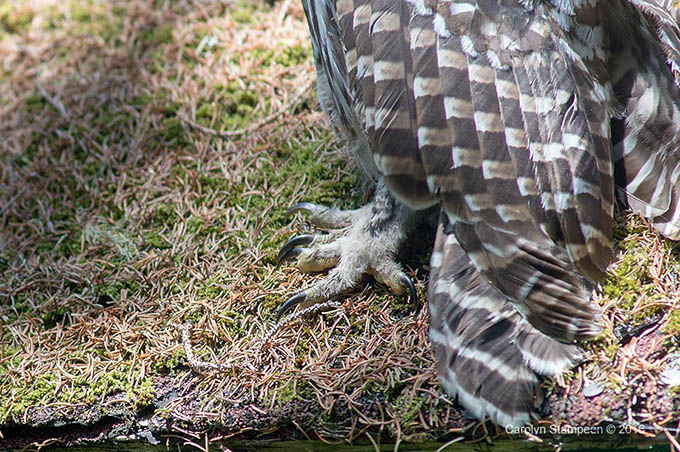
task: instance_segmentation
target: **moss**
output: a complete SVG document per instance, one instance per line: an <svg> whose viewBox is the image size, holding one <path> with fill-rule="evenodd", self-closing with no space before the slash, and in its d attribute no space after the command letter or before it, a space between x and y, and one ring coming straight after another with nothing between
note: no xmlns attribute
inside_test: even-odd
<svg viewBox="0 0 680 452"><path fill-rule="evenodd" d="M98 399L101 400L108 395L118 393L125 393L125 399L129 408L136 410L149 406L152 403L155 393L152 376L148 376L133 386L130 382L129 373L129 369L125 369L124 371L116 370L103 373L95 382L85 383L87 388L86 400L94 401Z"/></svg>
<svg viewBox="0 0 680 452"><path fill-rule="evenodd" d="M58 379L55 373L50 372L46 372L37 376L31 385L21 391L20 397L17 397L13 403L8 405L4 404L0 405L0 420L3 420L12 418L16 419L28 409L43 405L47 402L54 396Z"/></svg>
<svg viewBox="0 0 680 452"><path fill-rule="evenodd" d="M305 47L297 45L284 48L282 52L273 59L278 64L288 67L298 66L311 57L311 46Z"/></svg>
<svg viewBox="0 0 680 452"><path fill-rule="evenodd" d="M248 7L242 7L232 11L230 15L233 19L235 21L240 24L253 24L253 16L254 12L252 8Z"/></svg>
<svg viewBox="0 0 680 452"><path fill-rule="evenodd" d="M126 289L128 296L132 295L142 287L139 282L133 279L125 279L123 280L116 280L106 283L98 284L95 289L98 299L105 304L115 301L120 300L122 291Z"/></svg>
<svg viewBox="0 0 680 452"><path fill-rule="evenodd" d="M189 233L196 234L201 232L205 232L203 228L205 224L205 220L199 217L191 216L187 221L187 229Z"/></svg>
<svg viewBox="0 0 680 452"><path fill-rule="evenodd" d="M216 286L216 282L220 280L216 278L212 278L207 281L198 289L197 294L199 298L207 299L211 299L217 297L220 293L220 289Z"/></svg>
<svg viewBox="0 0 680 452"><path fill-rule="evenodd" d="M172 371L185 365L186 363L186 357L185 353L183 349L177 349L172 355L155 359L152 364L152 370L156 373L165 373L169 371Z"/></svg>
<svg viewBox="0 0 680 452"><path fill-rule="evenodd" d="M656 284L649 273L649 253L644 247L633 241L628 241L621 244L624 250L618 265L608 276L603 285L602 294L607 299L616 299L618 307L626 311L630 311L637 306L636 312L632 316L632 321L640 322L659 311L660 307L654 304L654 300L659 296L655 293Z"/></svg>
<svg viewBox="0 0 680 452"><path fill-rule="evenodd" d="M242 82L232 81L226 85L217 85L214 90L210 98L199 101L196 112L196 118L197 122L205 126L214 126L212 121L216 120L218 126L224 126L227 130L236 129L245 127L251 124L255 108L258 104L258 97L255 85L248 81ZM265 109L268 109L268 101L265 101Z"/></svg>
<svg viewBox="0 0 680 452"><path fill-rule="evenodd" d="M208 122L208 123L212 120L214 111L213 106L209 103L206 102L199 104L199 105L196 111L196 117L199 122Z"/></svg>
<svg viewBox="0 0 680 452"><path fill-rule="evenodd" d="M10 34L19 33L30 26L35 16L35 11L23 6L16 7L18 6L9 2L0 2L0 31L5 31Z"/></svg>
<svg viewBox="0 0 680 452"><path fill-rule="evenodd" d="M394 401L394 410L398 415L401 427L406 431L413 428L412 423L418 420L419 414L422 409L425 405L425 400L413 394L409 391L403 391L401 395Z"/></svg>
<svg viewBox="0 0 680 452"><path fill-rule="evenodd" d="M50 329L59 324L63 323L67 313L70 313L70 310L63 306L58 306L53 310L48 311L40 313L40 317L43 323L43 328Z"/></svg>
<svg viewBox="0 0 680 452"><path fill-rule="evenodd" d="M104 8L107 5L100 3L95 3L89 0L79 0L70 2L70 18L75 24L70 31L76 34L85 34L101 36L104 40L113 44L119 42L123 22L121 21L126 13L119 8L115 10L113 15L109 15Z"/></svg>
<svg viewBox="0 0 680 452"><path fill-rule="evenodd" d="M274 58L275 54L274 50L270 49L260 48L256 48L250 51L250 57L254 59L261 66L270 66Z"/></svg>
<svg viewBox="0 0 680 452"><path fill-rule="evenodd" d="M245 316L241 313L233 310L222 310L218 315L223 328L228 334L235 337L243 334L243 330L241 327L241 320Z"/></svg>
<svg viewBox="0 0 680 452"><path fill-rule="evenodd" d="M171 226L179 219L179 215L177 213L174 205L167 203L163 203L157 205L155 212L154 221L156 224L160 224L164 225Z"/></svg>
<svg viewBox="0 0 680 452"><path fill-rule="evenodd" d="M92 4L88 1L72 1L71 4L70 11L71 19L77 22L90 22L92 19Z"/></svg>
<svg viewBox="0 0 680 452"><path fill-rule="evenodd" d="M144 31L140 34L139 38L143 43L147 45L151 45L170 44L173 40L173 26L170 24L164 24L159 26L148 29Z"/></svg>
<svg viewBox="0 0 680 452"><path fill-rule="evenodd" d="M43 111L45 106L46 106L47 102L43 96L40 93L36 92L27 97L25 100L25 110L32 112L39 112Z"/></svg>
<svg viewBox="0 0 680 452"><path fill-rule="evenodd" d="M672 310L674 311L669 312L668 317L666 321L667 322L664 328L664 333L672 335L676 337L680 337L680 311L676 310Z"/></svg>
<svg viewBox="0 0 680 452"><path fill-rule="evenodd" d="M172 244L167 240L163 236L159 228L156 228L144 235L144 242L147 248L166 249L171 248Z"/></svg>
<svg viewBox="0 0 680 452"><path fill-rule="evenodd" d="M136 409L138 410L151 405L154 399L156 392L153 383L153 379L150 377L146 377L148 378L143 379L140 383L133 388L131 388L134 395L134 398L131 399Z"/></svg>
<svg viewBox="0 0 680 452"><path fill-rule="evenodd" d="M284 385L277 388L264 397L264 401L267 406L273 404L280 407L297 400L308 400L312 398L314 393L310 383L303 379L291 379Z"/></svg>
<svg viewBox="0 0 680 452"><path fill-rule="evenodd" d="M216 191L221 190L223 191L228 189L229 185L229 181L223 177L219 176L214 176L208 173L204 173L199 176L198 181L199 184L203 190Z"/></svg>
<svg viewBox="0 0 680 452"><path fill-rule="evenodd" d="M159 131L159 135L164 138L166 146L180 146L188 144L188 140L182 123L180 119L176 117L169 117L161 119L161 127Z"/></svg>

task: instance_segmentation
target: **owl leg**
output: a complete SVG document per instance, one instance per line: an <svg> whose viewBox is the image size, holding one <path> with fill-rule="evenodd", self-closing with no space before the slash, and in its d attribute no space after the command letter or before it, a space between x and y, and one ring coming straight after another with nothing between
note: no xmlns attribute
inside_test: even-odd
<svg viewBox="0 0 680 452"><path fill-rule="evenodd" d="M296 258L295 264L299 270L308 273L329 270L328 276L317 284L290 297L280 308L277 314L279 318L299 305L304 308L326 301L356 287L366 273L372 275L376 280L389 286L394 293L401 295L408 293L413 301L417 298L415 287L395 257L410 231L414 228L416 215L412 210L395 200L384 185L379 184L374 199L368 204L358 209L345 211L309 203L301 203L292 207L288 212L305 211L309 213L309 222L330 231L326 234L304 234L293 237L282 246L277 259L277 264L291 258Z"/></svg>

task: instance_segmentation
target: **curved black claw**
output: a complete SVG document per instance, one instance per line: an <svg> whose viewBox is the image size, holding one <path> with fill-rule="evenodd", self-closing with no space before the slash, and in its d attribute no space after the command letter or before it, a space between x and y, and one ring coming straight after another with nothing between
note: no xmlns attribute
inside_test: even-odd
<svg viewBox="0 0 680 452"><path fill-rule="evenodd" d="M313 212L318 207L314 204L309 202L301 202L297 204L296 204L289 208L286 212L286 217L290 216L293 213L301 210L305 210L311 212Z"/></svg>
<svg viewBox="0 0 680 452"><path fill-rule="evenodd" d="M279 256L277 257L276 266L278 267L284 260L289 259L295 258L301 254L303 250L304 249L299 247L295 247L291 249L290 249L284 254L279 253Z"/></svg>
<svg viewBox="0 0 680 452"><path fill-rule="evenodd" d="M278 311L276 317L277 323L284 314L292 309L299 304L305 301L307 297L304 291L296 294L291 297L285 302L281 306Z"/></svg>
<svg viewBox="0 0 680 452"><path fill-rule="evenodd" d="M418 297L417 292L413 283L410 278L404 274L402 274L400 278L400 282L401 282L408 287L409 293L410 298L413 303L416 304L418 303Z"/></svg>
<svg viewBox="0 0 680 452"><path fill-rule="evenodd" d="M297 248L298 245L308 245L312 243L315 237L311 234L303 234L301 235L295 236L290 239L283 245L278 254L276 262L276 266L279 266L281 262L287 258L291 257L295 257L299 255L302 250L301 248Z"/></svg>

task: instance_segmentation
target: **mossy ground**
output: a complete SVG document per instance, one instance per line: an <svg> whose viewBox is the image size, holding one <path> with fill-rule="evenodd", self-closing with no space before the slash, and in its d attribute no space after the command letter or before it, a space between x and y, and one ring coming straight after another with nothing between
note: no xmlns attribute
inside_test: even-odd
<svg viewBox="0 0 680 452"><path fill-rule="evenodd" d="M229 422L233 404L251 404L272 413L290 406L315 407L299 422L261 424L270 434L278 428L330 437L355 438L367 430L414 441L439 436L453 425L470 425L441 392L435 378L427 334L427 306L409 306L375 283L346 299L341 309L297 323L277 334L262 352L256 352L280 302L315 279L273 264L279 247L301 224L285 217L286 207L303 200L349 208L366 201L356 174L327 130L313 92L314 70L303 12L298 2L95 1L11 0L0 5L0 307L0 424L49 424L51 409L59 409L63 418L77 421L83 406L98 406L102 415L122 405L130 415L152 409L159 418L174 420L166 426L175 435L202 435L220 426L232 434L252 427ZM575 372L548 385L567 392L585 377L619 391L639 375L659 377L664 357L631 359L630 344L622 346L623 327L634 329L655 319L656 347L672 354L680 334L677 246L659 239L640 219L621 213L617 224L619 257L597 300L604 308L605 333L589 346L589 360ZM187 368L177 326L189 321L194 326L192 340L198 358L233 365L232 373L199 375ZM427 244L404 259L414 272L421 295L426 291ZM170 403L154 409L160 382L170 378L179 395Z"/></svg>

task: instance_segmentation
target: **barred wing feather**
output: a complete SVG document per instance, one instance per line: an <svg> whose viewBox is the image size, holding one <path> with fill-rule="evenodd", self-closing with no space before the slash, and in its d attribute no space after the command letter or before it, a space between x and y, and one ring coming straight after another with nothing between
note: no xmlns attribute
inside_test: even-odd
<svg viewBox="0 0 680 452"><path fill-rule="evenodd" d="M659 231L671 238L680 238L680 108L680 33L672 13L650 0L303 0L310 24L319 74L323 108L342 137L354 137L360 160L383 179L397 199L415 210L441 204L442 214L431 265L429 299L432 318L431 335L442 383L474 414L510 426L526 422L540 398L537 375L557 375L580 359L574 340L594 337L599 331L599 309L590 302L591 291L612 258L612 220L616 189L633 209L643 213Z"/></svg>

